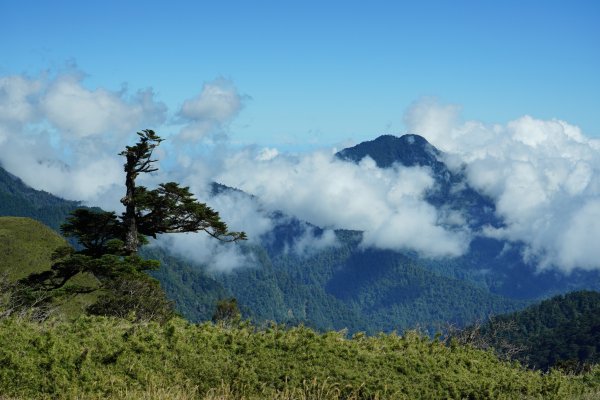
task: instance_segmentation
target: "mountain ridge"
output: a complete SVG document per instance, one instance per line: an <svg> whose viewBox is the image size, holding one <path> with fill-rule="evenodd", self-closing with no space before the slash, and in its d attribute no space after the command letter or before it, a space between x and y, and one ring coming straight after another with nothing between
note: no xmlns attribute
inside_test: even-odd
<svg viewBox="0 0 600 400"><path fill-rule="evenodd" d="M0 163L0 215L29 217L40 221L58 231L60 226L68 215L72 211L82 204L79 202L66 200L47 192L34 189L25 184L22 180L4 169Z"/></svg>

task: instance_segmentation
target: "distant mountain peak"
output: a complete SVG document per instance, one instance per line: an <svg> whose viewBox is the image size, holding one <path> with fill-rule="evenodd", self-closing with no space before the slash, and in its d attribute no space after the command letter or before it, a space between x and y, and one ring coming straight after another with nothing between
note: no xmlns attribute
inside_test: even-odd
<svg viewBox="0 0 600 400"><path fill-rule="evenodd" d="M405 166L428 166L432 167L437 163L440 152L423 137L415 134L407 134L400 137L389 135L383 135L371 141L363 142L353 147L347 148L337 153L336 156L344 160L358 162L367 156L370 156L380 168L387 168L391 166L395 163L399 163Z"/></svg>
<svg viewBox="0 0 600 400"><path fill-rule="evenodd" d="M495 216L495 204L491 199L471 188L463 172L450 170L444 161L443 153L421 136L416 134L406 134L400 137L389 135L383 135L371 141L363 142L355 146L341 150L336 155L339 159L357 163L367 156L373 159L379 168L389 168L396 164L408 167L425 167L430 169L431 175L435 182L434 186L427 191L425 200L437 208L443 207L459 212L466 217L470 226L474 229L478 229L483 225L501 226L501 220Z"/></svg>

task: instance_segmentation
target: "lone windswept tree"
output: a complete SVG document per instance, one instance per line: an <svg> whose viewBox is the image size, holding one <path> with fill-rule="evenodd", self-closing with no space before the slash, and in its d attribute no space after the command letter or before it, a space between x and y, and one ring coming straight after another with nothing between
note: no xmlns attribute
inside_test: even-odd
<svg viewBox="0 0 600 400"><path fill-rule="evenodd" d="M124 249L129 254L137 253L140 243L140 235L156 238L156 234L184 232L196 232L203 231L222 241L236 241L246 239L245 232L230 232L224 222L220 220L219 214L204 204L197 201L190 192L188 187L181 187L174 182L160 184L157 189L149 190L142 186L136 186L136 179L140 173L149 173L159 170L153 165L157 160L152 159L153 150L163 141L150 129L138 133L140 140L133 146L126 146L126 150L120 153L127 159L124 168L126 175L126 194L121 201L125 207L125 211L122 217L122 224L125 231L124 240Z"/></svg>
<svg viewBox="0 0 600 400"><path fill-rule="evenodd" d="M143 173L150 173L158 170L152 157L155 149L163 140L151 130L138 131L139 140L135 145L126 147L120 154L127 160L124 165L126 194L121 200L126 210L119 216L113 212L82 208L75 210L61 227L64 236L76 238L83 249L78 250L68 247L57 249L53 257L54 263L49 271L33 274L21 281L35 290L58 290L71 293L85 293L100 289L110 292L91 308L95 313L99 310L109 311L118 303L124 304L133 299L123 299L124 293L131 293L134 285L138 293L156 290L155 286L144 284L152 279L142 271L158 268L158 261L144 260L137 255L140 246L147 242L147 237L156 238L158 234L184 232L204 232L221 241L232 242L246 239L245 232L230 232L225 222L221 221L219 214L206 205L196 200L188 187L182 187L174 182L163 183L151 190L137 184L136 179ZM72 278L81 273L91 273L101 284L96 287L79 287L69 284Z"/></svg>

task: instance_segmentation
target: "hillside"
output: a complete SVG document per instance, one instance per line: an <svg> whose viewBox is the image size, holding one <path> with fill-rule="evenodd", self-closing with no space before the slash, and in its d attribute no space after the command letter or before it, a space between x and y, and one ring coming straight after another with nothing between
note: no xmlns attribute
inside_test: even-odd
<svg viewBox="0 0 600 400"><path fill-rule="evenodd" d="M507 342L524 350L515 357L525 364L536 368L547 369L553 366L562 366L566 368L581 368L585 364L595 364L600 362L600 293L589 291L579 291L555 297L512 314L497 316L481 327L481 335L493 347L500 347L502 342Z"/></svg>
<svg viewBox="0 0 600 400"><path fill-rule="evenodd" d="M0 270L7 273L12 280L16 280L24 277L33 272L39 272L50 268L51 262L51 254L57 247L65 245L66 241L55 232L43 224L30 218L16 217L0 217Z"/></svg>
<svg viewBox="0 0 600 400"><path fill-rule="evenodd" d="M194 325L176 318L163 326L154 323L136 324L126 320L101 317L85 317L72 322L49 322L37 324L15 319L0 319L0 394L18 399L61 398L100 399L138 398L189 399L336 399L500 398L511 399L534 398L554 399L591 398L598 393L600 372L597 367L584 376L565 375L557 372L549 374L526 370L515 364L499 361L492 353L455 345L448 346L412 332L403 337L391 335L345 337L343 333L329 332L323 335L304 327L287 329L274 325L261 329L245 324L233 327L216 326L212 324Z"/></svg>
<svg viewBox="0 0 600 400"><path fill-rule="evenodd" d="M0 274L6 274L9 280L13 282L35 272L40 272L49 270L52 264L50 255L59 247L64 246L68 243L53 230L38 221L23 217L0 217ZM95 301L97 294L90 293L62 299L53 303L56 316L71 317L81 315L86 307ZM74 278L73 284L94 285L96 281L87 275L80 274Z"/></svg>
<svg viewBox="0 0 600 400"><path fill-rule="evenodd" d="M365 252L358 248L361 232L341 231L336 232L340 245L308 256L298 256L285 250L306 231L307 223L275 211L270 217L276 222L273 230L260 245L241 245L258 263L229 273L217 273L204 266L182 258L158 248L143 249L145 257L161 260L162 268L152 273L160 282L169 297L174 300L180 313L191 321L205 321L211 318L218 300L228 297L236 297L244 316L258 323L270 320L293 325L300 323L322 330L347 328L352 332L363 331L372 332L410 329L417 325L434 332L448 321L461 325L490 314L503 313L521 308L522 304L486 292L481 285L435 271L419 261L399 253L374 251ZM59 210L66 210L74 204L28 188L17 179L6 174L13 189L12 195L23 198L41 196L49 204L60 205ZM356 293L357 298L340 295L340 284L346 282L345 274L357 269L362 269L361 277L365 280L360 295L348 288L349 293ZM221 185L214 185L218 193L233 190ZM412 296L394 295L393 291L402 292L409 288ZM386 260L382 265L372 270L371 265ZM48 216L57 211L49 207ZM309 226L318 233L319 227ZM246 195L237 190L236 195ZM8 190L6 184L0 190ZM392 281L401 282L390 286Z"/></svg>
<svg viewBox="0 0 600 400"><path fill-rule="evenodd" d="M70 212L79 206L78 202L65 200L43 191L34 190L23 183L20 179L9 173L0 166L0 216L14 216L29 217L42 222L57 231Z"/></svg>
<svg viewBox="0 0 600 400"><path fill-rule="evenodd" d="M568 276L549 269L539 272L534 263L528 263L523 260L522 253L526 250L523 243L506 241L478 235L483 226L503 227L504 221L495 214L496 207L492 199L480 193L469 185L464 172L464 166L450 168L445 161L446 155L421 136L414 134L400 136L384 135L377 138L340 151L335 155L339 158L351 162L358 162L367 156L371 157L380 168L391 168L395 165L424 167L431 170L436 185L426 194L426 201L438 209L442 208L455 211L466 218L466 227L473 231L475 236L467 253L457 258L436 260L425 259L413 254L407 254L421 265L432 269L440 274L481 285L492 293L508 298L530 301L546 298L557 294L579 289L600 290L600 272L594 271L576 270Z"/></svg>

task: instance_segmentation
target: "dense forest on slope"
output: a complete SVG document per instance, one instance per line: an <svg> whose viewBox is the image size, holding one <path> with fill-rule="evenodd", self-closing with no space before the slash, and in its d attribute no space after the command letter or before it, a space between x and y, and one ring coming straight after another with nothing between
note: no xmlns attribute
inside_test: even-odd
<svg viewBox="0 0 600 400"><path fill-rule="evenodd" d="M501 348L503 343L509 343L522 349L515 357L521 362L532 367L544 369L555 366L577 370L581 368L585 368L585 364L595 364L600 362L600 293L589 291L579 291L555 297L511 314L496 316L479 328L482 338L493 347Z"/></svg>
<svg viewBox="0 0 600 400"><path fill-rule="evenodd" d="M20 179L9 173L0 166L0 216L14 216L29 217L35 219L56 230L59 228L71 211L75 209L79 206L78 202L65 200L43 191L34 190L23 183Z"/></svg>
<svg viewBox="0 0 600 400"><path fill-rule="evenodd" d="M526 370L515 364L499 361L493 354L468 347L444 344L412 332L404 336L390 335L345 337L343 333L329 332L322 335L306 327L286 328L274 325L259 329L247 324L229 327L210 323L195 325L176 318L162 326L155 323L133 323L128 320L104 317L83 317L71 322L34 323L12 318L0 320L0 393L11 398L100 398L247 399L280 398L340 399L495 398L527 398L566 399L599 394L600 372L597 367L585 375L575 376L554 372L547 374Z"/></svg>
<svg viewBox="0 0 600 400"><path fill-rule="evenodd" d="M373 334L381 331L404 330L418 326L433 334L448 323L464 325L476 320L522 308L526 304L491 294L477 285L446 276L422 267L418 262L394 252L362 250L357 248L356 233L340 231L336 233L341 245L310 255L301 256L291 253L271 254L261 247L245 246L246 251L251 252L256 264L225 273L212 271L191 261L167 254L159 248L150 248L144 251L145 256L160 260L163 267L152 273L161 283L170 298L176 302L178 310L191 321L201 321L209 318L219 297L237 297L244 317L258 323L270 320L291 325L302 323L320 330L347 329L351 332L363 331Z"/></svg>

